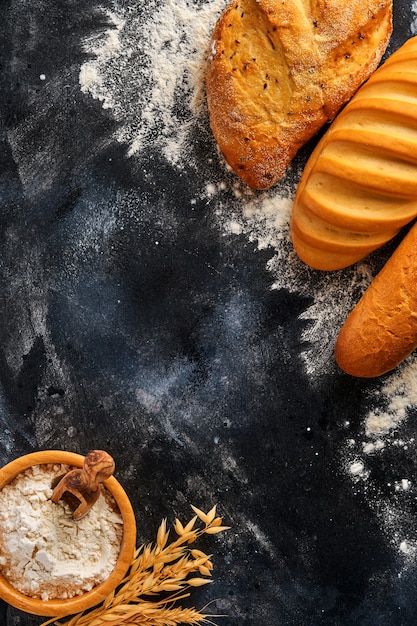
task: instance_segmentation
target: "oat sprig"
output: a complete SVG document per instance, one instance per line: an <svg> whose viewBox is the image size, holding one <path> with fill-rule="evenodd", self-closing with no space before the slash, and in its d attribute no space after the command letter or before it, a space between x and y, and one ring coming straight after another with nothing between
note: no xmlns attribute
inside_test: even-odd
<svg viewBox="0 0 417 626"><path fill-rule="evenodd" d="M210 583L213 566L210 555L189 546L204 534L217 534L229 528L223 525L222 518L216 516L216 505L207 514L192 505L195 515L185 526L177 518L173 526L177 539L168 543L170 533L166 520L162 521L154 544L143 545L137 549L127 574L117 589L110 594L101 605L90 611L80 613L64 621L54 618L42 624L42 626L53 624L60 626L174 626L181 624L197 625L210 623L209 617L215 617L198 610L177 605L178 601L190 596L191 589ZM195 525L198 519L199 526Z"/></svg>

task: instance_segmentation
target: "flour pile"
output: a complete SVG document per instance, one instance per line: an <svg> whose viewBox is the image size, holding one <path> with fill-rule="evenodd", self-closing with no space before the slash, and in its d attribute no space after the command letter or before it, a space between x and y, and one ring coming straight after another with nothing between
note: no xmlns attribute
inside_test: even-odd
<svg viewBox="0 0 417 626"><path fill-rule="evenodd" d="M109 495L102 495L85 517L77 521L73 520L68 506L62 503L54 504L51 500L53 479L68 471L67 467L56 465L39 465L30 468L20 474L0 491L0 569L9 582L19 591L28 596L45 600L70 598L90 590L109 576L114 568L120 551L122 532L122 518L115 510Z"/></svg>

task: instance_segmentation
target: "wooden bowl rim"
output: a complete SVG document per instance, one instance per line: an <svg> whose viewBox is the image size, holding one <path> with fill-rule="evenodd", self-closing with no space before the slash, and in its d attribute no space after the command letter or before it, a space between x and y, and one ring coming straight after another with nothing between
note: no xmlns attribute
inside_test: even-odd
<svg viewBox="0 0 417 626"><path fill-rule="evenodd" d="M46 601L36 598L28 597L14 588L0 572L0 597L9 604L22 611L36 615L48 617L62 617L84 611L99 604L119 585L126 573L132 560L136 546L136 522L134 512L128 496L118 481L113 476L103 482L105 486L115 499L123 519L123 534L119 556L114 569L108 578L89 591L69 599L53 599ZM18 474L35 465L46 464L65 464L76 467L83 467L84 456L73 452L57 450L44 450L27 454L15 459L0 469L0 489L12 481Z"/></svg>

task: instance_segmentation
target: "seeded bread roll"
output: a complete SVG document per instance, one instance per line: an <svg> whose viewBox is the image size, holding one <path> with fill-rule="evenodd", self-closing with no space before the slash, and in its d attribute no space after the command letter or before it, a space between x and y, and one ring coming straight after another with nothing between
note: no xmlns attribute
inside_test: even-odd
<svg viewBox="0 0 417 626"><path fill-rule="evenodd" d="M402 227L417 216L417 36L410 39L385 62L358 91L333 122L307 162L296 193L293 210L291 229L294 247L300 258L315 269L326 270L340 269L358 261L396 235Z"/></svg>
<svg viewBox="0 0 417 626"><path fill-rule="evenodd" d="M353 376L369 378L381 375L393 369L407 357L417 346L417 223L411 229L380 272L375 278L346 320L337 339L335 347L335 358L340 368Z"/></svg>
<svg viewBox="0 0 417 626"><path fill-rule="evenodd" d="M267 189L283 176L289 164L299 149L327 122L329 122L376 68L388 43L392 28L392 0L317 0L313 3L296 0L233 0L218 21L212 36L206 76L206 89L212 131L227 162L246 183L255 189Z"/></svg>

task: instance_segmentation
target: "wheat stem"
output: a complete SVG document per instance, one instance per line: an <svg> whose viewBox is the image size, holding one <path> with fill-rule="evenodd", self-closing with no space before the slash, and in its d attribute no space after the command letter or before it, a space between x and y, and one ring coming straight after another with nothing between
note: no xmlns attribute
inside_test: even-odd
<svg viewBox="0 0 417 626"><path fill-rule="evenodd" d="M182 624L193 626L212 623L208 618L215 617L194 609L174 605L179 601L189 596L192 588L211 583L210 577L213 567L210 556L200 550L188 548L189 544L193 543L204 534L216 534L230 528L222 525L222 518L216 516L216 505L207 514L193 506L195 515L185 526L177 518L173 525L178 538L168 544L169 533L165 519L158 529L155 543L141 546L136 551L128 572L118 588L107 597L102 604L90 611L80 613L64 621L54 618L42 624L42 626L53 624L57 626L175 626ZM203 522L203 526L195 529L197 519Z"/></svg>

